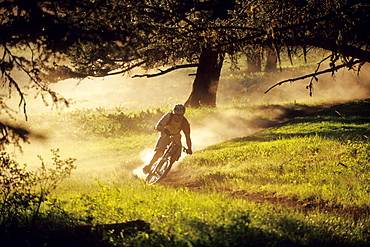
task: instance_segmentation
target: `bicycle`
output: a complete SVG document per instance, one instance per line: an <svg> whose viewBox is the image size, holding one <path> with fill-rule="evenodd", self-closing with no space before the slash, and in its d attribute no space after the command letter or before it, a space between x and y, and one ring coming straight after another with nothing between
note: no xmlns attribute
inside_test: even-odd
<svg viewBox="0 0 370 247"><path fill-rule="evenodd" d="M146 184L151 185L152 185L156 183L166 177L166 176L172 167L173 163L176 162L171 159L174 155L175 155L179 148L183 147L183 152L188 153L188 151L186 148L175 143L172 136L170 136L170 143L165 151L163 155L159 160L154 163L150 171L145 180Z"/></svg>

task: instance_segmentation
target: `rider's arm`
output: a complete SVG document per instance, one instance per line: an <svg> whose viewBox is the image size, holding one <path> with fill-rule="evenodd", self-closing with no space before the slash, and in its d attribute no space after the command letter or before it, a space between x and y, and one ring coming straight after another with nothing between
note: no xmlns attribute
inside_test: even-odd
<svg viewBox="0 0 370 247"><path fill-rule="evenodd" d="M157 125L155 127L156 130L161 132L164 131L164 128L168 121L169 121L170 115L171 113L169 112L164 115L162 117L157 123Z"/></svg>
<svg viewBox="0 0 370 247"><path fill-rule="evenodd" d="M186 139L186 143L188 150L188 154L192 154L192 142L190 136L190 125L186 119L185 122L183 129L184 134Z"/></svg>
<svg viewBox="0 0 370 247"><path fill-rule="evenodd" d="M185 135L186 139L186 142L188 149L187 153L190 154L192 154L192 144L190 136L190 132L189 135Z"/></svg>

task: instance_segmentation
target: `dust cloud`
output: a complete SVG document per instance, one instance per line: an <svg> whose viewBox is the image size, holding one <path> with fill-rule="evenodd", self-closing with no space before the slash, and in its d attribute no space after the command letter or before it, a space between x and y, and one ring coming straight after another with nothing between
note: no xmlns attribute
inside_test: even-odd
<svg viewBox="0 0 370 247"><path fill-rule="evenodd" d="M143 163L144 164L134 169L132 172L135 176L139 178L144 180L146 177L147 176L143 173L142 169L144 165L149 164L150 161L153 155L153 149L147 148L140 153L140 157Z"/></svg>
<svg viewBox="0 0 370 247"><path fill-rule="evenodd" d="M77 84L75 80L66 80L56 84L51 88L72 101L71 109L80 108L120 108L134 111L140 109L156 108L160 106L168 106L176 102L184 102L191 91L193 77L189 77L186 72L169 74L159 77L149 78L133 78L128 75L123 76L121 75L111 76L104 78L92 78L83 80ZM154 73L153 71L147 72L139 70L132 74Z"/></svg>
<svg viewBox="0 0 370 247"><path fill-rule="evenodd" d="M339 71L334 78L329 75L320 76L318 82L314 82L314 93L311 98L306 87L310 80L305 80L292 83L286 83L265 94L264 91L279 81L296 76L296 74L287 74L280 72L271 75L269 80L262 81L257 85L250 85L247 79L236 82L229 82L225 76L221 78L218 93L218 110L202 120L189 117L192 130L193 151L198 151L210 145L236 137L246 136L276 123L277 119L285 114L284 109L279 107L273 107L276 104L288 104L292 103L315 104L339 102L355 99L370 98L370 66L367 65L363 67L360 75L343 70ZM54 85L53 89L73 102L70 108L59 109L59 111L70 111L76 109L86 108L93 109L98 108L121 109L131 111L158 108L170 108L174 103L185 102L190 93L194 78L187 75L193 71L183 71L149 79L145 78L133 78L118 75L99 79L88 79L78 82L74 80L66 80ZM31 140L32 144L24 146L23 154L15 154L21 163L40 164L37 155L48 158L51 148L59 147L61 157L70 157L78 159L75 163L83 174L87 172L86 176L97 176L103 171L110 170L122 163L123 158L118 149L108 153L109 145L99 149L96 144L69 140L63 133L58 133L58 126L48 126L46 122L43 126L38 126L41 132L46 134L49 138L45 140ZM26 124L30 130L34 129L33 125L33 117L46 112L52 114L57 119L61 115L51 107L45 107L40 99L28 98L28 110L29 120ZM148 163L153 154L153 146L151 145L140 154L143 165ZM141 167L132 167L137 176L142 177ZM256 108L254 105L267 105L272 107Z"/></svg>
<svg viewBox="0 0 370 247"><path fill-rule="evenodd" d="M286 83L273 89L267 93L264 92L276 83L288 79L298 77L304 75L304 72L299 71L287 72L276 72L267 77L271 80L262 81L257 85L250 85L247 79L237 83L230 83L225 79L221 79L218 94L218 106L219 110L217 115L212 115L203 123L195 122L192 127L192 134L196 149L201 149L209 145L233 138L237 137L246 136L273 125L279 122L287 119L287 111L280 105L289 104L299 104L312 105L316 104L327 105L343 102L350 100L365 99L370 97L370 64L365 64L362 69L360 74L350 71L344 69L340 70L333 76L329 74L318 76L319 80L313 82L313 95L310 96L309 91L306 87L310 82L311 78L290 83ZM259 105L264 107L255 107Z"/></svg>
<svg viewBox="0 0 370 247"><path fill-rule="evenodd" d="M306 87L310 84L311 78L306 79L293 82L288 82L276 87L267 93L263 93L272 86L281 81L302 76L309 73L313 73L312 69L293 70L271 73L264 77L264 79L257 84L250 84L247 79L241 82L232 84L222 83L220 85L218 100L219 103L226 104L234 101L235 98L242 98L244 102L254 105L263 104L275 104L298 103L310 104L343 102L349 100L362 99L370 97L370 64L367 63L361 67L361 74L343 69L337 71L335 75L325 74L317 76L318 81L313 80L313 94L311 98L309 91Z"/></svg>
<svg viewBox="0 0 370 247"><path fill-rule="evenodd" d="M197 151L213 144L234 138L249 135L271 125L273 121L264 118L267 117L260 114L263 112L256 112L250 108L242 109L230 109L226 108L215 113L211 115L202 121L189 119L191 126L191 133L194 151ZM276 111L273 115L280 115ZM269 118L273 117L270 113Z"/></svg>

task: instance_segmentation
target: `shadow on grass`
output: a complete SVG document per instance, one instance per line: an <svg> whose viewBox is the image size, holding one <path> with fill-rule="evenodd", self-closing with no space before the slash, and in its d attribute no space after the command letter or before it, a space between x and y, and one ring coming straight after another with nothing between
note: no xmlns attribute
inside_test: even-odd
<svg viewBox="0 0 370 247"><path fill-rule="evenodd" d="M301 137L318 136L326 138L332 138L342 140L369 141L370 135L370 100L361 100L363 101L348 102L343 104L337 105L303 116L297 117L288 121L277 124L272 128L255 134L251 136L233 139L234 142L257 141L262 141L260 142L284 139L288 139L294 137ZM279 127L282 131L276 131Z"/></svg>
<svg viewBox="0 0 370 247"><path fill-rule="evenodd" d="M313 226L297 220L288 218L276 219L270 219L269 222L274 222L275 228L275 232L270 232L267 230L250 225L249 216L243 215L233 219L233 222L227 225L214 225L206 223L198 219L194 219L184 223L189 225L193 234L178 236L171 235L165 236L152 231L144 238L141 233L135 234L122 238L116 238L115 242L126 246L233 246L237 247L244 246L365 246L366 242L361 243L360 241L352 242L345 236L341 236L336 232L330 230L324 226Z"/></svg>
<svg viewBox="0 0 370 247"><path fill-rule="evenodd" d="M74 227L61 225L56 229L53 225L33 228L2 229L0 244L4 247L13 246L41 246L60 247L64 246L75 247L101 247L124 246L195 246L233 246L237 247L244 246L367 246L367 241L356 241L338 233L332 230L327 226L317 224L311 225L299 220L290 217L274 218L272 215L268 218L260 221L270 224L267 228L263 223L251 223L252 215L249 215L244 212L240 212L226 224L211 224L199 219L191 219L183 222L183 234L169 232L164 235L150 229L149 223L139 220L122 223L93 226L90 225ZM55 221L55 225L60 224Z"/></svg>

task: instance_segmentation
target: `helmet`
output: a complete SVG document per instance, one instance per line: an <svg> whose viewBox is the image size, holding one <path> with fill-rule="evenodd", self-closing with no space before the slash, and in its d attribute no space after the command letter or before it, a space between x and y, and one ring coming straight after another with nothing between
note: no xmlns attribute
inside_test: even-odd
<svg viewBox="0 0 370 247"><path fill-rule="evenodd" d="M183 115L185 113L185 109L184 105L180 104L176 104L173 108L173 112L174 114L178 114Z"/></svg>

